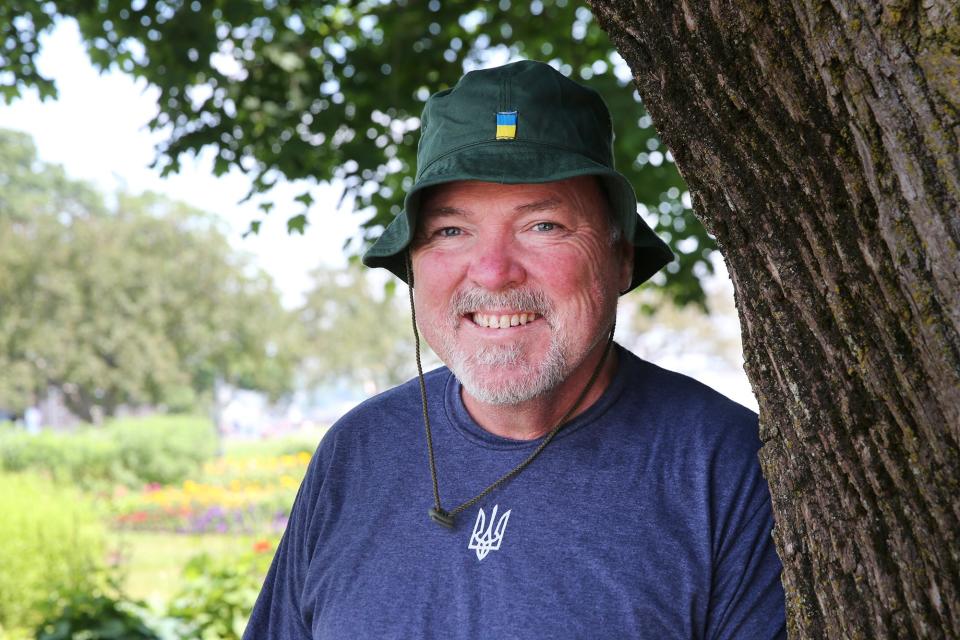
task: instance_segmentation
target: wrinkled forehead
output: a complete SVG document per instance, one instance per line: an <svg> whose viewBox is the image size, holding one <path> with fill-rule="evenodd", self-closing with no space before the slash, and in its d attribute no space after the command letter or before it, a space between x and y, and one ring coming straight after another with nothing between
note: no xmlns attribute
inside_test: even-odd
<svg viewBox="0 0 960 640"><path fill-rule="evenodd" d="M608 224L612 220L611 209L602 181L597 176L580 176L563 180L539 183L506 184L477 181L456 181L430 187L424 190L420 202L417 227L421 226L423 221L437 215L458 212L467 213L466 209L461 210L461 206L467 203L472 205L469 211L472 215L482 215L484 209L475 205L500 196L509 198L519 210L533 211L569 207L583 211L587 215L595 215L598 223Z"/></svg>

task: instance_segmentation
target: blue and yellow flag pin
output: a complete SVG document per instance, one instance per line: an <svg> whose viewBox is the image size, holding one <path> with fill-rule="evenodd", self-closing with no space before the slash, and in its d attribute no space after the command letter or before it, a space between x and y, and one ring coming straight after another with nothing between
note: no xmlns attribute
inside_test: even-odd
<svg viewBox="0 0 960 640"><path fill-rule="evenodd" d="M515 139L516 135L518 118L518 111L511 111L507 112L497 112L496 117L496 140L508 140Z"/></svg>

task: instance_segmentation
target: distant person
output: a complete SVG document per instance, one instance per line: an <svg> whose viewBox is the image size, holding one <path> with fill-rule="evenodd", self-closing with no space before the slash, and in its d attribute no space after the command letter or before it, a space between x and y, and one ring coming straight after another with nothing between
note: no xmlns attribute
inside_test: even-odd
<svg viewBox="0 0 960 640"><path fill-rule="evenodd" d="M32 406L26 409L24 413L24 423L27 433L36 434L40 432L41 420L41 413L36 407Z"/></svg>
<svg viewBox="0 0 960 640"><path fill-rule="evenodd" d="M385 267L412 286L411 303L419 330L446 366L363 402L331 427L314 455L245 635L246 639L411 638L708 638L765 639L786 637L781 569L773 544L770 496L757 460L758 416L689 378L648 364L612 341L618 297L642 283L670 261L673 255L639 217L633 189L613 167L611 118L600 96L541 63L526 61L466 74L454 88L432 95L423 112L417 175L400 214L363 258L366 266Z"/></svg>

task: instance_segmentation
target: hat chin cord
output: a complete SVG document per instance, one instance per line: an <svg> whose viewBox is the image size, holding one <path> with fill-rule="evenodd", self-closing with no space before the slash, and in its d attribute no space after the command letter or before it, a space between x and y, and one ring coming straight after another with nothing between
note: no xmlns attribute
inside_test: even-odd
<svg viewBox="0 0 960 640"><path fill-rule="evenodd" d="M431 520L449 529L455 529L457 515L475 504L520 473L541 453L563 427L581 404L595 383L612 349L616 320L615 314L602 356L583 389L572 405L547 434L533 452L515 467L496 480L471 499L448 511L444 510L441 505L435 457L421 357L420 339L416 319L413 290L414 285L411 253L408 248L404 253L417 367L423 418L425 429L434 500L434 505L428 513Z"/></svg>

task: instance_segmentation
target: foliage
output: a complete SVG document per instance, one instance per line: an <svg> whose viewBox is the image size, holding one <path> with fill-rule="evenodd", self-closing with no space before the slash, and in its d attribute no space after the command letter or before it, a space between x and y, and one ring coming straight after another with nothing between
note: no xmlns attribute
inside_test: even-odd
<svg viewBox="0 0 960 640"><path fill-rule="evenodd" d="M184 587L172 600L168 609L168 616L183 621L183 633L180 637L186 640L239 640L255 603L270 559L270 554L248 554L238 558L216 559L206 554L201 554L190 561L184 571Z"/></svg>
<svg viewBox="0 0 960 640"><path fill-rule="evenodd" d="M127 600L113 584L106 589L99 587L91 590L79 589L69 591L58 599L50 614L38 626L35 636L37 640L163 640L149 625L150 615L143 603Z"/></svg>
<svg viewBox="0 0 960 640"><path fill-rule="evenodd" d="M0 469L11 472L29 470L40 472L57 481L88 489L102 488L116 484L135 487L148 483L179 483L199 472L202 463L215 452L215 437L212 426L207 419L188 416L156 416L112 421L101 427L87 427L71 433L45 431L35 435L16 430L0 431Z"/></svg>
<svg viewBox="0 0 960 640"><path fill-rule="evenodd" d="M87 185L66 180L61 169L38 163L32 142L24 134L0 132L0 180L0 407L19 411L52 388L59 390L70 410L88 422L113 414L120 405L165 405L172 409L194 408L218 380L279 395L289 391L296 362L291 316L282 309L276 289L264 273L253 272L245 258L234 253L214 218L154 195L117 194L113 205Z"/></svg>
<svg viewBox="0 0 960 640"><path fill-rule="evenodd" d="M216 436L213 425L206 418L189 416L155 416L151 418L119 420L107 425L108 436L118 443L121 462L142 483L164 484L181 482L197 472L205 461L214 455L216 448Z"/></svg>
<svg viewBox="0 0 960 640"><path fill-rule="evenodd" d="M39 607L48 601L51 594L63 590L87 590L92 588L92 570L101 565L104 548L104 534L91 501L70 488L55 485L44 479L33 475L0 473L0 602L0 632L31 627L39 622Z"/></svg>
<svg viewBox="0 0 960 640"><path fill-rule="evenodd" d="M112 483L116 481L132 482L120 465L117 444L101 433L84 431L75 435L45 432L33 435L19 430L8 430L0 434L0 469L8 472L35 471L61 484L73 484L80 488L87 489Z"/></svg>
<svg viewBox="0 0 960 640"><path fill-rule="evenodd" d="M28 0L0 9L0 23L14 27L19 37L6 39L0 50L0 82L7 101L26 87L36 87L43 96L56 93L50 82L37 73L33 63L39 49L39 37L59 15L77 18L94 64L102 68L114 66L159 88L159 111L149 126L167 134L157 160L165 172L178 170L180 157L210 146L215 152L218 175L236 166L253 177L253 192L266 192L280 179L315 181L342 180L345 198L373 211L362 233L369 240L399 211L415 165L415 142L421 106L430 93L446 88L466 70L513 57L544 59L599 90L608 99L617 127L616 159L657 221L657 231L677 249L679 259L668 276L669 291L679 303L703 300L694 269L709 271L712 265L705 259L715 244L681 201L684 184L630 84L629 73L586 7L570 0L501 0L497 3L461 0L418 2L407 0L338 0L324 3L274 2L266 4L214 0L210 2L81 3L74 0ZM292 229L302 228L307 213L318 219L309 189L299 197L306 211L288 222Z"/></svg>
<svg viewBox="0 0 960 640"><path fill-rule="evenodd" d="M308 385L312 387L346 381L363 385L368 393L372 393L402 382L414 374L409 312L402 307L403 301L396 299L391 290L375 292L361 267L354 263L345 270L334 270L321 267L312 272L313 283L299 312L304 334L302 348L305 375Z"/></svg>
<svg viewBox="0 0 960 640"><path fill-rule="evenodd" d="M152 604L152 610L158 613L164 612L160 604L165 606L180 589L183 581L182 572L189 560L199 553L207 553L215 557L236 557L252 550L271 556L279 541L280 535L261 534L257 535L235 534L184 534L163 532L134 531L111 529L107 535L109 565L116 568L116 574L125 594L134 599L144 600Z"/></svg>
<svg viewBox="0 0 960 640"><path fill-rule="evenodd" d="M239 640L252 610L271 557L269 545L246 553L222 558L214 558L206 553L193 556L183 570L183 585L163 611L153 611L142 602L131 598L120 589L112 573L98 573L97 584L88 587L62 590L54 600L41 608L46 614L36 629L36 640L62 640L75 639L98 640Z"/></svg>
<svg viewBox="0 0 960 640"><path fill-rule="evenodd" d="M110 498L111 508L105 506L100 493L100 510L74 488L37 475L0 473L0 537L0 637L25 638L26 629L37 627L37 638L158 638L165 640L228 638L239 637L267 569L279 533L311 456L302 450L294 454L227 457L207 461L202 471L194 468L189 479L179 485L148 485L145 491L132 494L119 486ZM237 536L237 527L230 528L228 536L197 537L175 533L164 537L179 550L200 547L226 556L218 561L205 554L187 563L179 590L170 590L169 609L150 610L120 591L117 569L103 571L105 518L124 513L125 505L133 509L153 508L162 503L173 507L176 513L186 505L200 514L205 507L220 508L226 517L235 509L263 509L264 517L247 522L258 537ZM135 448L154 439L154 450L186 456L189 449L212 449L212 445L190 444L179 438L172 445L163 441L166 434L182 430L189 438L210 437L211 428L203 419L176 416L120 421L72 435L61 434L57 449L40 447L39 455L51 457L50 475L68 459L64 453L95 434L101 442L126 442L125 433L142 432ZM140 553L155 561L158 554L169 564L173 556L154 535L150 542L141 543ZM29 436L10 430L0 442L0 453L6 455L11 442L30 444L49 435ZM118 549L111 548L111 561L125 563L130 559L122 548L140 533L112 534L121 536ZM300 448L300 444L288 439L279 448ZM72 476L60 475L72 484L83 484Z"/></svg>

